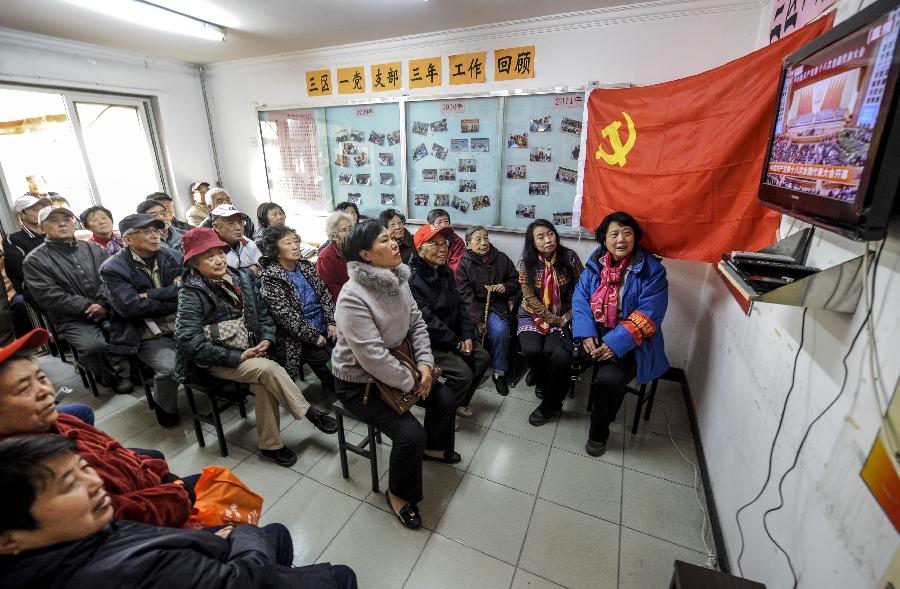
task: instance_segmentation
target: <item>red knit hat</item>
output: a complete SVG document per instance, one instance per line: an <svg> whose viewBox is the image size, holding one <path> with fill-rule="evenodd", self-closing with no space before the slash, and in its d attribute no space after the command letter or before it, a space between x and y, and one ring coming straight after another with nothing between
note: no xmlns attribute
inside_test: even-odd
<svg viewBox="0 0 900 589"><path fill-rule="evenodd" d="M414 235L413 240L415 246L417 249L436 235L441 234L447 236L455 232L450 226L448 226L439 228L429 224L427 224L420 227Z"/></svg>
<svg viewBox="0 0 900 589"><path fill-rule="evenodd" d="M184 253L184 263L193 257L214 248L228 248L228 245L220 239L213 229L204 227L199 227L189 230L182 238L182 245Z"/></svg>
<svg viewBox="0 0 900 589"><path fill-rule="evenodd" d="M0 365L22 349L32 350L42 346L49 339L49 333L47 330L38 328L15 340L6 346L0 348Z"/></svg>

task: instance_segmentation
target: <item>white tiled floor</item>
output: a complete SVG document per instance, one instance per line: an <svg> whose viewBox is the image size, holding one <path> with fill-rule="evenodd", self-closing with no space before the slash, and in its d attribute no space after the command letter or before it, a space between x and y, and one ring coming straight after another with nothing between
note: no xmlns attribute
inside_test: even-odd
<svg viewBox="0 0 900 589"><path fill-rule="evenodd" d="M262 523L282 522L292 531L296 564L324 561L348 564L356 571L362 588L623 588L647 589L668 587L674 558L703 565L702 514L694 496L692 467L679 456L668 436L669 427L683 455L697 461L687 414L678 386L661 381L650 422L642 421L637 436L629 433L635 399L629 396L612 430L606 455L598 459L587 456L583 448L589 427L585 412L586 382L580 383L575 399L568 400L562 417L538 429L527 424L527 418L538 402L523 381L505 399L496 394L489 380L473 399L474 418L462 421L455 448L464 456L459 466L424 463L423 530L407 531L388 511L382 495L372 494L368 462L350 453L350 480L342 479L335 436L325 436L306 422L282 416L283 440L300 454L296 466L287 470L257 457L252 406L245 420L233 409L224 416L230 456L220 457L213 428L206 426L206 448L198 448L185 400L181 398L182 426L174 430L160 429L139 390L131 395L114 395L106 389L94 399L70 368L52 357L39 359L54 383L76 389L64 402L85 402L95 409L98 426L129 446L163 450L174 473L191 474L212 463L227 466L265 498ZM311 401L325 407L314 375L299 383ZM389 443L386 437L378 455L382 490L386 487ZM349 438L361 439L364 426L348 420Z"/></svg>

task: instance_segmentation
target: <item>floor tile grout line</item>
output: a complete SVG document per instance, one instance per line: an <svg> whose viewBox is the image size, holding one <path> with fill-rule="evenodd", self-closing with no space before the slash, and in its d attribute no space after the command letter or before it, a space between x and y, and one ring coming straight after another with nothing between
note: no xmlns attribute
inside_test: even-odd
<svg viewBox="0 0 900 589"><path fill-rule="evenodd" d="M435 533L433 530L429 530L429 534L425 542L419 552L414 562L400 587L404 589L417 565L429 542Z"/></svg>
<svg viewBox="0 0 900 589"><path fill-rule="evenodd" d="M556 425L550 445L551 451L549 451L545 460L545 464L540 477L529 517L528 523L525 530L515 566L518 567L523 553L525 544L527 540L528 534L533 518L542 483L547 470L552 452L552 444L555 440L559 430L559 423L557 419Z"/></svg>
<svg viewBox="0 0 900 589"><path fill-rule="evenodd" d="M335 540L363 505L364 501L358 500L359 504L347 518L343 524L339 528L321 551L311 563L317 563Z"/></svg>
<svg viewBox="0 0 900 589"><path fill-rule="evenodd" d="M700 550L663 538L639 529L623 525L621 527L630 531L644 535L655 539L656 540L693 552L706 558L706 553Z"/></svg>
<svg viewBox="0 0 900 589"><path fill-rule="evenodd" d="M557 585L563 589L570 589L569 587L562 584L556 581L554 581L544 576L526 568L517 566L516 569L518 570L522 570L534 576L553 584Z"/></svg>
<svg viewBox="0 0 900 589"><path fill-rule="evenodd" d="M624 454L625 450L623 441L622 453L623 453L622 459L623 463L622 474L620 485L620 504L619 515L618 538L617 577L617 581L616 585L617 589L621 589L622 577L621 578L622 558L622 532L624 513L624 492L625 470L625 459Z"/></svg>

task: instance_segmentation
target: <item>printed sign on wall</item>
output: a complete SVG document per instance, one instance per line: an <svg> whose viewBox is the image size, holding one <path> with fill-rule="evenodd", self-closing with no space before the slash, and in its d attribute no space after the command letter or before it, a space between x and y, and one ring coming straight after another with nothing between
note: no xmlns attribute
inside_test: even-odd
<svg viewBox="0 0 900 589"><path fill-rule="evenodd" d="M375 92L381 92L391 90L397 90L401 88L401 80L400 76L401 66L401 62L392 62L390 63L371 65L372 89Z"/></svg>
<svg viewBox="0 0 900 589"><path fill-rule="evenodd" d="M450 85L468 84L477 83L484 83L486 78L486 52L473 52L469 53L449 56L449 75Z"/></svg>
<svg viewBox="0 0 900 589"><path fill-rule="evenodd" d="M535 47L533 45L521 47L494 50L494 81L501 81L534 78L535 74L534 69Z"/></svg>
<svg viewBox="0 0 900 589"><path fill-rule="evenodd" d="M441 67L441 57L423 58L422 59L410 60L408 64L409 88L413 89L439 86L442 84Z"/></svg>
<svg viewBox="0 0 900 589"><path fill-rule="evenodd" d="M338 94L353 94L365 92L365 83L364 70L362 66L353 66L355 67L337 68L337 74Z"/></svg>
<svg viewBox="0 0 900 589"><path fill-rule="evenodd" d="M308 96L313 96L332 95L331 73L330 69L322 69L320 70L306 71L306 78L307 92Z"/></svg>

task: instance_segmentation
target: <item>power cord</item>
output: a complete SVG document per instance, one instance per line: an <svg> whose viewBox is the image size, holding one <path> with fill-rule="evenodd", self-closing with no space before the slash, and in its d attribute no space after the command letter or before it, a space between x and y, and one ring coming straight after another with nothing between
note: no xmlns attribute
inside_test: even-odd
<svg viewBox="0 0 900 589"><path fill-rule="evenodd" d="M714 551L710 547L707 538L707 532L711 527L707 510L704 502L700 495L699 485L700 479L700 472L697 464L696 464L684 455L676 443L671 431L671 425L668 414L661 406L659 409L663 414L666 420L668 434L671 444L682 459L691 466L694 472L694 482L693 482L695 498L703 514L703 521L701 529L701 538L707 558L707 560L704 566L709 569L717 569L717 557Z"/></svg>
<svg viewBox="0 0 900 589"><path fill-rule="evenodd" d="M849 375L849 369L847 365L847 361L853 350L857 341L871 319L872 307L868 304L868 309L862 322L854 336L847 351L842 360L844 372L841 386L839 392L809 424L800 442L791 465L780 478L778 486L779 504L775 507L768 509L763 515L763 526L767 536L781 553L785 556L793 578L793 589L797 588L798 580L790 556L784 549L773 537L768 527L767 519L769 515L782 509L784 505L783 485L789 474L796 468L801 453L807 439L816 423L834 406L844 393ZM874 294L876 275L881 254L884 248L885 240L880 245L873 263L871 290Z"/></svg>
<svg viewBox="0 0 900 589"><path fill-rule="evenodd" d="M805 326L808 308L804 307L801 322L801 334L799 344L794 358L790 385L784 400L776 431L773 437L769 453L766 478L759 491L751 500L743 505L736 511L735 518L739 533L740 547L737 562L738 571L742 577L742 559L745 548L744 534L741 526L740 513L760 499L772 478L774 455L776 444L784 423L787 407L796 383L796 376L799 356L805 340Z"/></svg>

